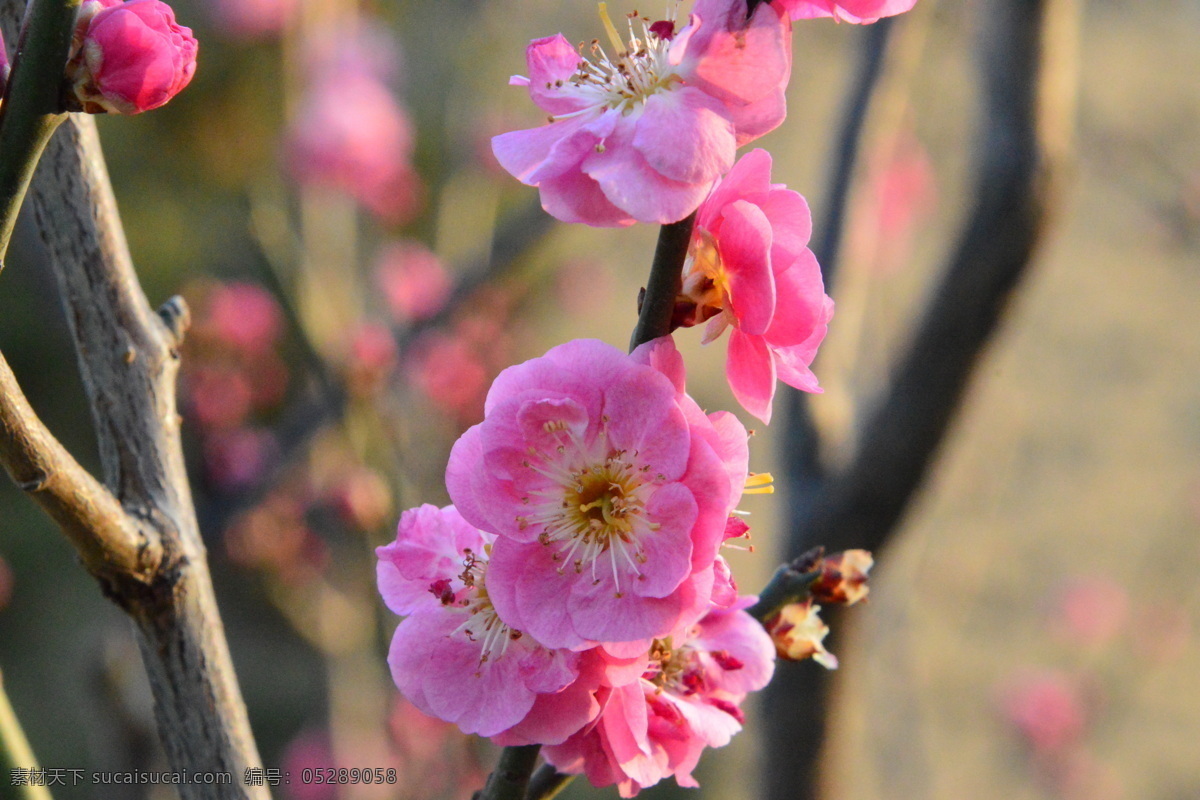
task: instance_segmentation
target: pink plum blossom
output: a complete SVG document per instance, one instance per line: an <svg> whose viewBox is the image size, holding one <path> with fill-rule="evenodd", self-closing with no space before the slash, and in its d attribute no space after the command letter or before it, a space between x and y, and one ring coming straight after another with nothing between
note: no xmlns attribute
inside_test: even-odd
<svg viewBox="0 0 1200 800"><path fill-rule="evenodd" d="M137 114L164 105L190 82L195 72L198 45L189 28L177 25L172 7L158 0L90 0L81 5L66 72L71 90L81 110L91 113Z"/></svg>
<svg viewBox="0 0 1200 800"><path fill-rule="evenodd" d="M391 313L400 321L405 322L427 319L437 313L445 303L452 288L451 278L436 255L418 242L394 242L381 250L375 271L375 280Z"/></svg>
<svg viewBox="0 0 1200 800"><path fill-rule="evenodd" d="M298 0L214 0L210 10L213 20L227 36L242 39L253 39L269 37L280 34L295 16L299 6Z"/></svg>
<svg viewBox="0 0 1200 800"><path fill-rule="evenodd" d="M1030 670L1015 677L1002 689L1000 700L1004 717L1026 740L1035 751L1044 754L1060 754L1079 743L1085 732L1087 720L1086 702L1078 680L1063 672L1055 670Z"/></svg>
<svg viewBox="0 0 1200 800"><path fill-rule="evenodd" d="M215 288L206 300L205 317L202 322L207 332L231 348L244 350L250 354L261 354L271 349L276 343L283 330L283 315L275 298L262 287L250 283L234 282Z"/></svg>
<svg viewBox="0 0 1200 800"><path fill-rule="evenodd" d="M612 52L596 42L583 54L561 35L534 40L526 50L529 77L514 76L509 83L528 87L533 102L550 115L548 126L506 133L493 138L493 150L501 165L524 184L539 187L543 208L559 220L599 226L623 226L636 222L675 223L695 210L722 174L732 167L737 148L777 127L785 116L784 89L791 74L790 25L772 5L760 4L747 24L745 0L698 0L687 25L678 31L673 21L654 22L630 15L628 40L623 42L606 14L602 14ZM642 26L641 38L635 34L634 24Z"/></svg>
<svg viewBox="0 0 1200 800"><path fill-rule="evenodd" d="M676 385L659 370L596 340L576 340L551 349L546 355L505 370L495 380L486 400L484 421L468 430L453 447L447 471L448 491L465 520L497 535L491 558L489 592L501 619L550 647L582 649L600 642L616 656L643 649L652 638L666 635L684 618L707 608L712 590L714 565L734 493L722 454L722 434L707 416L691 418L679 402Z"/></svg>
<svg viewBox="0 0 1200 800"><path fill-rule="evenodd" d="M881 18L896 15L910 10L915 4L916 0L775 0L776 4L793 20L823 17L832 17L836 20L852 23L872 23Z"/></svg>
<svg viewBox="0 0 1200 800"><path fill-rule="evenodd" d="M770 679L774 666L774 647L760 624L742 610L751 598L740 601L734 610L712 610L697 623L684 624L670 636L655 640L647 652L646 669L638 681L600 691L605 705L598 719L559 745L542 749L547 761L566 774L585 773L593 786L617 785L622 797L628 797L672 774L680 786L698 786L691 773L705 748L725 746L744 722L739 706L749 692L761 689Z"/></svg>
<svg viewBox="0 0 1200 800"><path fill-rule="evenodd" d="M337 190L350 196L385 223L398 224L407 221L419 209L422 188L411 162L415 136L409 117L379 73L388 65L376 63L384 59L367 43L354 40L336 48L334 54L313 67L314 77L288 129L283 155L290 175L300 184Z"/></svg>
<svg viewBox="0 0 1200 800"><path fill-rule="evenodd" d="M452 506L441 509L427 505L402 514L396 541L377 550L379 590L388 606L397 613L408 615L396 629L388 659L396 686L420 711L458 725L464 732L493 737L523 723L522 735L539 742L561 741L584 724L599 710L590 691L563 693L580 675L580 654L549 649L500 620L491 602L487 551L493 537L470 526ZM569 701L527 721L539 694L560 693Z"/></svg>
<svg viewBox="0 0 1200 800"><path fill-rule="evenodd" d="M811 218L804 197L780 184L770 183L771 157L759 148L742 157L698 211L695 230L684 269L683 289L677 303L676 323L688 325L707 320L704 342L711 342L730 326L726 376L737 400L750 413L769 424L777 379L808 392L822 391L809 367L826 332L834 305L824 292L820 269L807 245L811 230Z"/></svg>

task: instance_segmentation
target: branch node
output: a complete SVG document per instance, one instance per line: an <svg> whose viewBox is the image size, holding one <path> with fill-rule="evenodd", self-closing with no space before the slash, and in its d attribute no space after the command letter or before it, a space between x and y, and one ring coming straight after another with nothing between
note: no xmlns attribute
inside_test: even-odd
<svg viewBox="0 0 1200 800"><path fill-rule="evenodd" d="M160 306L157 312L171 336L173 343L176 347L182 344L186 333L190 327L191 321L190 310L182 296L176 295L170 298Z"/></svg>
<svg viewBox="0 0 1200 800"><path fill-rule="evenodd" d="M41 491L45 489L51 477L45 470L39 470L30 478L17 483L18 487L24 492L32 494Z"/></svg>

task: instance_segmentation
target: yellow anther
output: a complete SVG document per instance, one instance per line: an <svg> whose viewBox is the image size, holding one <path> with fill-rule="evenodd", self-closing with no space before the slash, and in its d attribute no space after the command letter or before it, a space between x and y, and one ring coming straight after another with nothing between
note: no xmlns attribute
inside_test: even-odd
<svg viewBox="0 0 1200 800"><path fill-rule="evenodd" d="M747 494L773 494L775 490L773 483L774 479L771 473L750 473L746 479L744 493Z"/></svg>

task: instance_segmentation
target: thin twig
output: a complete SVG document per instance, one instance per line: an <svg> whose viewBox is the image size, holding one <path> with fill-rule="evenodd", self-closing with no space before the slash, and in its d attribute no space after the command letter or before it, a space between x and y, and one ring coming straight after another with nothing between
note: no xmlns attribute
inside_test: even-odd
<svg viewBox="0 0 1200 800"><path fill-rule="evenodd" d="M53 133L65 117L61 103L61 89L76 15L80 0L33 0L15 56L11 75L0 111L0 269L1 271L15 224L40 156Z"/></svg>
<svg viewBox="0 0 1200 800"><path fill-rule="evenodd" d="M38 763L9 698L5 688L2 674L0 674L0 769L4 770L0 779L13 788L14 795L22 800L52 800L52 796L46 785L34 783L33 778L30 772L38 769ZM14 773L18 770L24 770L30 779L20 784L15 784Z"/></svg>

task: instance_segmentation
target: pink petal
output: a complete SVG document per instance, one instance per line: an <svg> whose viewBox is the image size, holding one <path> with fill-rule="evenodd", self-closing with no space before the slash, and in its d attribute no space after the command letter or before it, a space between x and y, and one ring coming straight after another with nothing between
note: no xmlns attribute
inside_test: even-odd
<svg viewBox="0 0 1200 800"><path fill-rule="evenodd" d="M811 251L804 249L800 257L775 275L777 296L781 299L777 304L776 314L766 335L767 342L776 347L790 347L805 343L811 343L813 355L824 334L824 330L832 314L832 303L824 292L821 272Z"/></svg>
<svg viewBox="0 0 1200 800"><path fill-rule="evenodd" d="M694 86L726 103L745 105L771 94L787 84L791 67L791 27L771 4L759 4L749 25L743 28L740 21L744 18L744 0L731 3L726 0L710 2L698 2L694 11L703 21L697 34L689 45L686 60L694 64L694 72L686 76Z"/></svg>
<svg viewBox="0 0 1200 800"><path fill-rule="evenodd" d="M805 251L810 240L812 229L811 213L805 198L795 191L780 188L772 190L759 205L770 221L774 235L772 253L772 258L777 270L791 263Z"/></svg>
<svg viewBox="0 0 1200 800"><path fill-rule="evenodd" d="M676 348L672 337L669 334L638 346L629 356L634 362L651 366L667 377L672 383L677 393L681 395L685 392L686 375L683 357Z"/></svg>
<svg viewBox="0 0 1200 800"><path fill-rule="evenodd" d="M582 159L599 141L595 134L584 128L593 120L585 114L535 128L508 132L492 138L492 150L501 166L519 180L528 185L537 185L576 167Z"/></svg>
<svg viewBox="0 0 1200 800"><path fill-rule="evenodd" d="M724 207L720 238L718 242L722 264L729 281L729 300L739 328L746 334L759 335L765 332L770 324L775 311L776 297L775 283L771 268L770 253L772 238L771 224L761 209L744 200L738 200Z"/></svg>
<svg viewBox="0 0 1200 800"><path fill-rule="evenodd" d="M650 167L667 178L686 183L710 183L732 168L736 149L733 127L717 100L697 90L684 88L673 91L656 93L647 100L632 141L633 147L643 155Z"/></svg>
<svg viewBox="0 0 1200 800"><path fill-rule="evenodd" d="M594 179L610 202L638 221L663 224L679 221L697 208L712 187L712 182L696 184L672 180L652 168L641 153L632 146L633 131L618 124L603 153L594 152L585 157L582 163L582 171Z"/></svg>
<svg viewBox="0 0 1200 800"><path fill-rule="evenodd" d="M771 189L771 179L772 158L766 150L757 148L742 156L725 176L705 201L697 218L697 226L705 230L714 231L720 220L720 213L725 206L739 199L745 199L759 206L766 200Z"/></svg>
<svg viewBox="0 0 1200 800"><path fill-rule="evenodd" d="M562 114L575 111L586 106L586 102L579 96L578 92L568 81L576 71L580 57L578 52L564 36L559 35L533 40L527 48L526 56L529 73L528 85L531 98L541 108L552 114Z"/></svg>
<svg viewBox="0 0 1200 800"><path fill-rule="evenodd" d="M768 425L770 421L776 377L774 362L765 340L760 336L749 336L736 329L730 335L726 366L726 375L734 396L747 411Z"/></svg>
<svg viewBox="0 0 1200 800"><path fill-rule="evenodd" d="M580 172L572 170L554 178L544 179L540 185L542 207L550 215L563 222L586 224L595 227L627 227L636 221L629 213L619 208L611 202L594 179Z"/></svg>

